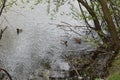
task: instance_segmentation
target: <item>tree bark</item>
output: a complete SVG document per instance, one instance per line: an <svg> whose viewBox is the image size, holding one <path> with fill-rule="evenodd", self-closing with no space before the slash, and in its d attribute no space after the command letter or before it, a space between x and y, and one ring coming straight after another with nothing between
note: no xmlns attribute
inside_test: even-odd
<svg viewBox="0 0 120 80"><path fill-rule="evenodd" d="M102 39L103 43L108 43L108 40L102 30L98 19L94 11L86 2L82 0L78 0L78 2L82 4L87 10L91 16L92 16L95 27L95 31L97 32L101 39Z"/></svg>
<svg viewBox="0 0 120 80"><path fill-rule="evenodd" d="M102 8L102 9L104 16L105 19L107 23L108 30L111 36L113 44L117 47L119 47L119 43L120 43L118 34L116 30L116 28L111 15L109 8L108 8L106 0L98 0Z"/></svg>

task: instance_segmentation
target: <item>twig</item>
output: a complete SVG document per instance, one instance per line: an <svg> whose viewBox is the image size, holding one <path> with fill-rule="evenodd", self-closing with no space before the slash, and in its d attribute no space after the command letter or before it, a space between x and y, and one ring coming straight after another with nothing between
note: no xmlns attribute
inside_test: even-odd
<svg viewBox="0 0 120 80"><path fill-rule="evenodd" d="M80 35L78 36L82 36L82 35L71 28L72 27L87 27L85 26L74 26L70 24L65 22L60 22L66 24L64 25L56 24L52 24L50 25L55 25L66 31L72 31L74 33ZM67 30L63 28L60 27L64 26L62 27L68 27L70 29L68 30Z"/></svg>
<svg viewBox="0 0 120 80"><path fill-rule="evenodd" d="M66 55L62 56L62 57L67 60L68 64L72 66L75 71L77 75L77 76L81 76L80 75L78 71L75 67L68 59Z"/></svg>
<svg viewBox="0 0 120 80"><path fill-rule="evenodd" d="M2 30L1 28L0 37L0 41L2 38L2 36L4 32L7 28L7 26Z"/></svg>
<svg viewBox="0 0 120 80"><path fill-rule="evenodd" d="M0 71L4 71L6 73L10 80L12 80L12 78L10 74L4 69L0 68Z"/></svg>
<svg viewBox="0 0 120 80"><path fill-rule="evenodd" d="M4 20L2 20L0 24L0 26L3 24Z"/></svg>
<svg viewBox="0 0 120 80"><path fill-rule="evenodd" d="M12 26L6 17L7 16L3 16L4 20L8 23L11 28Z"/></svg>
<svg viewBox="0 0 120 80"><path fill-rule="evenodd" d="M71 25L66 25L62 24L64 25L60 24L58 24L48 23L51 25L55 25L59 27L71 27L78 28L85 27L89 27L84 25L82 26L75 25L77 26Z"/></svg>
<svg viewBox="0 0 120 80"><path fill-rule="evenodd" d="M8 0L3 0L3 5L0 11L0 15L1 17L4 7L5 9L5 5L7 1Z"/></svg>

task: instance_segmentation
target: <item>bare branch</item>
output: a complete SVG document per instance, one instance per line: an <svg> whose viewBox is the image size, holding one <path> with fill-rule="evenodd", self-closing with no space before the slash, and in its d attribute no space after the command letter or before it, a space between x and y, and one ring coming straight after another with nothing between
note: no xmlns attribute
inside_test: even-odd
<svg viewBox="0 0 120 80"><path fill-rule="evenodd" d="M81 26L77 25L76 26L72 25L67 25L68 23L66 25L62 24L56 24L50 23L50 25L55 25L59 27L69 27L78 28L87 27L89 27L85 25Z"/></svg>
<svg viewBox="0 0 120 80"><path fill-rule="evenodd" d="M0 68L0 71L4 71L6 73L10 80L12 80L12 78L10 74L4 69Z"/></svg>
<svg viewBox="0 0 120 80"><path fill-rule="evenodd" d="M78 77L79 76L80 76L79 72L78 71L75 67L71 61L70 63L70 61L66 55L62 56L64 55L61 56L67 61L70 66L72 66L75 71Z"/></svg>
<svg viewBox="0 0 120 80"><path fill-rule="evenodd" d="M2 38L2 36L4 32L7 28L7 26L2 30L1 28L0 37L0 41Z"/></svg>
<svg viewBox="0 0 120 80"><path fill-rule="evenodd" d="M55 25L59 27L65 31L72 31L74 33L80 35L78 36L82 36L80 33L72 29L72 27L76 28L77 27L87 27L85 26L74 26L70 24L65 22L60 22L65 24L66 25L54 24ZM61 27L66 27L70 29L68 30L67 30ZM52 25L53 25L53 24L52 23Z"/></svg>
<svg viewBox="0 0 120 80"><path fill-rule="evenodd" d="M5 9L5 5L7 1L7 0L3 0L3 1L2 7L0 11L0 15L1 17L4 7Z"/></svg>
<svg viewBox="0 0 120 80"><path fill-rule="evenodd" d="M83 15L86 24L89 26L87 27L88 29L90 28L94 30L96 29L90 26L90 25L87 20L84 13L85 15L81 6L80 3L78 3L79 5L80 10L81 10L82 14ZM89 28L88 27L89 27Z"/></svg>
<svg viewBox="0 0 120 80"><path fill-rule="evenodd" d="M101 31L101 27L98 19L97 16L94 11L86 2L82 0L78 0L78 2L82 4L87 10L89 13L93 18L93 19L95 26L95 30L97 30Z"/></svg>

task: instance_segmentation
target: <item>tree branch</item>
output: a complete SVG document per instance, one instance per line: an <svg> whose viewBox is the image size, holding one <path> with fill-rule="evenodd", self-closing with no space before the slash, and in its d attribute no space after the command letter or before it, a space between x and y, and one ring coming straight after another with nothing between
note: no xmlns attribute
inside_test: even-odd
<svg viewBox="0 0 120 80"><path fill-rule="evenodd" d="M0 71L4 71L6 73L10 80L12 80L12 78L10 74L4 69L0 68Z"/></svg>
<svg viewBox="0 0 120 80"><path fill-rule="evenodd" d="M95 30L101 38L104 43L108 42L107 41L107 38L106 38L104 33L101 28L98 18L96 14L92 8L91 9L90 5L87 4L89 3L87 3L83 0L76 0L83 5L87 10L91 16L92 16L95 27Z"/></svg>
<svg viewBox="0 0 120 80"><path fill-rule="evenodd" d="M95 26L96 31L97 30L101 30L101 27L98 19L95 13L91 7L85 2L82 0L78 0L78 2L82 4L87 10L89 13L93 18L93 19Z"/></svg>
<svg viewBox="0 0 120 80"><path fill-rule="evenodd" d="M1 17L4 7L5 9L5 5L7 1L7 0L3 0L3 1L2 7L0 11L0 15Z"/></svg>
<svg viewBox="0 0 120 80"><path fill-rule="evenodd" d="M2 36L4 32L7 28L7 26L2 30L1 28L0 37L0 41L2 38Z"/></svg>

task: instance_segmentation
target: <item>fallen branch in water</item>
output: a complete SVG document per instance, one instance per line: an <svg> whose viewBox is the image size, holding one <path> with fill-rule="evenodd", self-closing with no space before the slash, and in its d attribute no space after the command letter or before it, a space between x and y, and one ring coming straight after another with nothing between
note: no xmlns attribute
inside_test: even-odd
<svg viewBox="0 0 120 80"><path fill-rule="evenodd" d="M12 79L11 75L5 70L6 69L0 68L0 71L4 71L6 73L10 80L12 80Z"/></svg>

